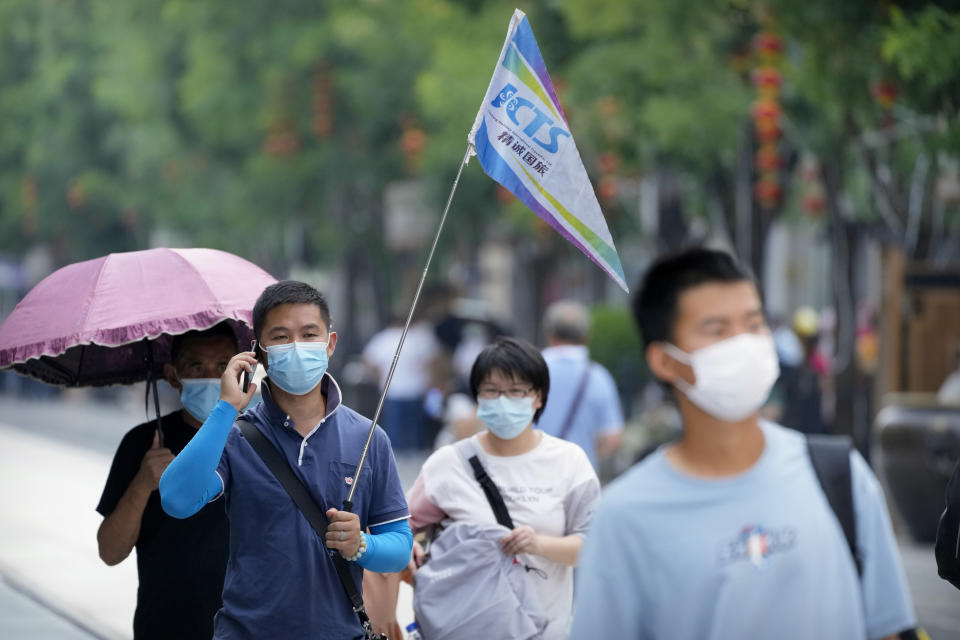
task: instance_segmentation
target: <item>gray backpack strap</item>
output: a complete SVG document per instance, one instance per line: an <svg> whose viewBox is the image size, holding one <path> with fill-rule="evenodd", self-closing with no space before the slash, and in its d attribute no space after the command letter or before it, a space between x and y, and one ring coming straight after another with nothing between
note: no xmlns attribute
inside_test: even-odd
<svg viewBox="0 0 960 640"><path fill-rule="evenodd" d="M586 367L580 378L577 389L563 424L557 436L561 439L566 440L573 423L573 419L577 414L590 379L592 370L593 362L588 360Z"/></svg>

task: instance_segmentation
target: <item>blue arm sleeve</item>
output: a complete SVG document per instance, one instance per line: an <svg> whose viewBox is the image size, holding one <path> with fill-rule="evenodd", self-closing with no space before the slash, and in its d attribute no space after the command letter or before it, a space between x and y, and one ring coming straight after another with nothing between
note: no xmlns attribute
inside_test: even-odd
<svg viewBox="0 0 960 640"><path fill-rule="evenodd" d="M412 531L406 519L371 527L371 533L366 535L367 547L366 551L356 563L368 570L380 573L390 573L402 571L410 561L413 541Z"/></svg>
<svg viewBox="0 0 960 640"><path fill-rule="evenodd" d="M221 399L198 432L170 464L162 475L159 486L162 507L166 513L175 518L183 519L195 514L223 490L223 482L216 472L228 435L239 412L231 405Z"/></svg>

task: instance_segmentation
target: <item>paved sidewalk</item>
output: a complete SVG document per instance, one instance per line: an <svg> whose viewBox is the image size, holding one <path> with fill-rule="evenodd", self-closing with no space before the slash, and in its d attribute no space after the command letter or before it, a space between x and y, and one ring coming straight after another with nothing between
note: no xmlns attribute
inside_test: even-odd
<svg viewBox="0 0 960 640"><path fill-rule="evenodd" d="M110 456L74 446L66 445L47 437L0 425L0 523L0 574L31 593L35 593L71 617L111 640L131 637L137 587L136 563L133 555L118 566L108 568L98 557L96 532L103 518L94 511L111 461ZM0 637L7 638L14 630L6 627L13 622L0 617Z"/></svg>
<svg viewBox="0 0 960 640"><path fill-rule="evenodd" d="M900 549L912 596L919 620L933 640L960 640L960 591L938 577L935 557L932 545L917 545L901 542Z"/></svg>
<svg viewBox="0 0 960 640"><path fill-rule="evenodd" d="M0 578L0 631L4 640L98 640L102 637L81 627L84 626L51 608L50 604L39 600L35 595L21 590L5 579Z"/></svg>

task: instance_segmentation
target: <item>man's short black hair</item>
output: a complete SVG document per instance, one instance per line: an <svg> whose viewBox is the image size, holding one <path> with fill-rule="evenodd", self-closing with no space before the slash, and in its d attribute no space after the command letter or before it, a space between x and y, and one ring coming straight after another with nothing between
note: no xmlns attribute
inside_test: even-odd
<svg viewBox="0 0 960 640"><path fill-rule="evenodd" d="M543 406L534 413L533 422L537 421L546 405L550 384L548 367L540 352L531 343L515 338L501 337L492 344L485 347L477 357L472 367L470 375L470 388L474 401L477 400L479 387L493 371L497 370L509 378L530 383L535 392L540 392Z"/></svg>
<svg viewBox="0 0 960 640"><path fill-rule="evenodd" d="M328 304L323 294L307 283L291 280L283 280L266 287L255 303L253 311L253 327L256 340L260 340L267 314L276 307L285 304L312 304L317 306L328 331L332 331L332 324Z"/></svg>
<svg viewBox="0 0 960 640"><path fill-rule="evenodd" d="M709 283L732 283L744 281L754 282L752 276L728 253L701 247L692 247L662 256L649 267L642 279L632 303L633 314L645 347L656 341L672 341L674 325L677 315L677 304L682 293L688 289Z"/></svg>
<svg viewBox="0 0 960 640"><path fill-rule="evenodd" d="M224 321L204 330L193 330L180 334L174 336L171 345L171 361L175 366L182 351L184 344L188 339L199 338L203 338L224 337L230 339L235 351L238 349L237 337L235 333L228 323Z"/></svg>

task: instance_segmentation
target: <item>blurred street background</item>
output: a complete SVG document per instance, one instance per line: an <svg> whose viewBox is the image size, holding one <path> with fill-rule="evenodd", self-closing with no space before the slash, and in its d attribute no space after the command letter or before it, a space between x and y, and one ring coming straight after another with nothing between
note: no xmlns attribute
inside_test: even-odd
<svg viewBox="0 0 960 640"><path fill-rule="evenodd" d="M960 593L937 578L931 544L947 479L960 455L960 3L790 0L537 0L520 7L527 12L631 284L657 254L696 242L727 249L751 266L761 284L785 375L767 408L767 416L805 430L850 434L886 486L921 621L935 638L960 638ZM0 320L38 282L61 266L107 254L162 246L218 248L243 256L277 277L305 280L327 293L340 339L331 367L351 407L372 416L382 376L383 348L372 346L406 314L443 205L516 2L468 0L275 0L114 2L109 0L2 0L0 9ZM459 388L476 352L497 334L517 335L544 347L543 310L561 297L583 302L591 311L590 357L613 374L626 422L623 443L599 468L607 481L676 433L678 418L646 371L624 293L597 268L471 162L463 174L417 320L437 337L409 348L431 375L413 392L429 417L410 447L397 453L408 486L427 451L463 416L446 400ZM143 386L63 390L0 371L0 638L128 638L136 593L135 562L108 568L97 558L95 507L118 441L129 428L145 421ZM166 387L165 407L176 408L176 394Z"/></svg>

